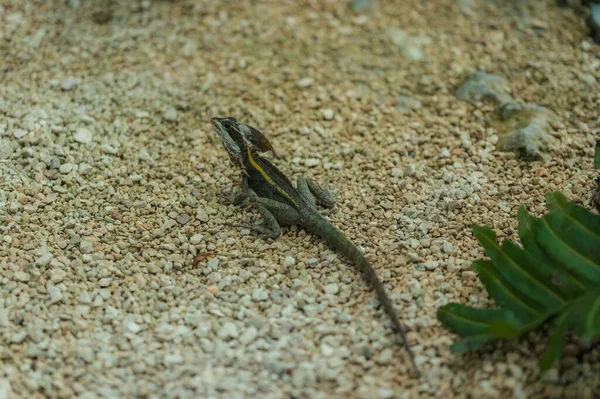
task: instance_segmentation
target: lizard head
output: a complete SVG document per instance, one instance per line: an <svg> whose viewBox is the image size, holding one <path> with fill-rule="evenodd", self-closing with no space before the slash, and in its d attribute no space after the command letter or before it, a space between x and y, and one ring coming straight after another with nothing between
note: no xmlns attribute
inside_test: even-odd
<svg viewBox="0 0 600 399"><path fill-rule="evenodd" d="M220 137L221 141L229 156L232 163L239 164L242 162L243 152L246 151L247 147L245 140L239 129L239 125L236 119L231 117L211 117L211 122Z"/></svg>
<svg viewBox="0 0 600 399"><path fill-rule="evenodd" d="M251 126L237 122L235 118L231 117L221 118L216 117L211 119L212 123L220 137L224 146L229 154L231 160L235 163L239 163L241 159L241 153L248 148L259 152L274 151L272 145L263 133Z"/></svg>

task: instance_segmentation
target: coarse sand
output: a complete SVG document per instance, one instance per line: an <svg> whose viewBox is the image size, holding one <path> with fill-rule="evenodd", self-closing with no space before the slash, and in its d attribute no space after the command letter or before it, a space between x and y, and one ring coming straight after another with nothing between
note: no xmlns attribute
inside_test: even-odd
<svg viewBox="0 0 600 399"><path fill-rule="evenodd" d="M544 194L556 190L589 207L593 183L593 146L600 129L600 47L589 38L585 20L571 8L559 8L553 1L449 0L425 1L294 1L36 1L0 0L0 398L600 398L600 348L588 349L571 337L554 368L541 377L537 362L546 345L547 331L540 330L518 341L491 344L463 356L451 353L448 345L458 339L436 321L436 309L449 302L494 306L469 264L486 256L470 230L475 223L492 227L501 239L516 239L518 204L539 216L546 210ZM232 116L265 132L277 149L273 162L292 178L302 173L338 191L338 204L329 219L353 240L377 269L405 325L423 376L419 381L412 376L409 363L373 293L356 270L320 240L292 226L274 241L227 224L257 222L255 210L225 205L221 197L239 184L239 171L232 166L209 122L212 116ZM513 153L497 151L493 103L463 101L454 96L455 87L469 74L480 69L506 79L513 99L547 108L559 117L551 133L555 140L548 162L524 162Z"/></svg>

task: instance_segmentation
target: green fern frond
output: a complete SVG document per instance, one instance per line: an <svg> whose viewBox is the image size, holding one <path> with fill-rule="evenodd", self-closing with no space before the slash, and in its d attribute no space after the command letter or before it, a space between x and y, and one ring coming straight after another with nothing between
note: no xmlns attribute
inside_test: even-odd
<svg viewBox="0 0 600 399"><path fill-rule="evenodd" d="M531 216L522 205L518 213L520 239L522 247L510 241L498 244L495 232L485 227L475 226L472 230L491 260L476 260L472 266L484 286L499 307L494 309L479 309L453 303L441 307L438 311L438 319L448 328L462 338L450 348L457 352L475 349L492 340L517 338L550 320L554 326L548 342L548 347L540 361L541 370L547 370L559 356L566 331L572 331L584 339L589 340L600 337L600 217L570 201L561 193L549 193L546 198L550 212L539 219Z"/></svg>

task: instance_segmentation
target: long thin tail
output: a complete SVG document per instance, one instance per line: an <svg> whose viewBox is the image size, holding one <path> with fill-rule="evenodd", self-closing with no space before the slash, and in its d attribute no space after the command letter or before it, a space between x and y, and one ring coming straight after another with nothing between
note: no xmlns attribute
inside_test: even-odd
<svg viewBox="0 0 600 399"><path fill-rule="evenodd" d="M385 311L392 321L393 326L399 335L408 354L416 377L420 379L420 372L416 364L413 353L407 341L405 330L384 288L384 287L375 270L358 249L342 232L318 214L316 223L309 223L304 227L314 234L319 236L338 251L343 254L351 260L363 274L368 283L373 287L379 300L382 304Z"/></svg>

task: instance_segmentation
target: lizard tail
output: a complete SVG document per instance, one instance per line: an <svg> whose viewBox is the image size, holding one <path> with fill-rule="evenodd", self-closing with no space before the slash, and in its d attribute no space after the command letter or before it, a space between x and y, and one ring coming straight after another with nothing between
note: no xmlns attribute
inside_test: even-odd
<svg viewBox="0 0 600 399"><path fill-rule="evenodd" d="M305 226L306 229L325 240L331 246L351 260L363 274L368 283L374 288L378 298L387 314L391 319L394 328L400 336L404 346L409 355L414 372L417 378L420 378L420 372L416 364L413 353L407 341L405 329L400 321L391 301L388 296L382 283L375 270L358 249L342 232L323 218L317 223L310 223ZM317 228L312 226L318 226Z"/></svg>

